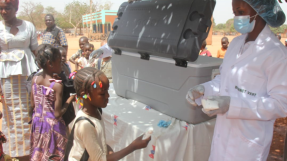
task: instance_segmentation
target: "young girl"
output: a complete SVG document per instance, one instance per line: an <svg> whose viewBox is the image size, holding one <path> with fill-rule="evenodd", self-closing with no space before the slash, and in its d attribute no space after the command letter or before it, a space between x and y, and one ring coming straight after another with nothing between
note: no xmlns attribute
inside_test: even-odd
<svg viewBox="0 0 287 161"><path fill-rule="evenodd" d="M66 133L66 127L62 116L66 111L69 105L75 97L71 95L62 108L62 100L63 86L60 81L53 79L53 73L59 74L61 71L61 55L59 50L47 44L43 44L38 47L36 61L37 65L43 69L43 72L39 75L34 77L32 81L31 103L33 111L32 119L31 142L31 151L30 153L31 157L31 161L48 160L49 156L55 154L59 156L60 160L63 160L64 156L65 147L67 142Z"/></svg>
<svg viewBox="0 0 287 161"><path fill-rule="evenodd" d="M79 161L83 159L91 161L113 161L118 160L122 158L132 152L138 149L145 148L148 144L151 138L150 137L145 140L142 139L142 136L138 138L134 141L129 146L122 150L114 153L110 147L106 144L105 135L105 129L104 125L99 109L107 106L109 99L109 95L108 91L109 87L109 83L108 79L101 71L96 69L92 67L88 67L82 69L75 74L74 81L74 85L78 98L80 98L83 103L82 109L78 112L76 117L74 121L70 124L71 133L68 144L66 149L65 160L74 161Z"/></svg>
<svg viewBox="0 0 287 161"><path fill-rule="evenodd" d="M80 58L78 60L79 67L83 68L89 66L89 56L94 50L93 46L89 43L86 43L83 48L83 56Z"/></svg>

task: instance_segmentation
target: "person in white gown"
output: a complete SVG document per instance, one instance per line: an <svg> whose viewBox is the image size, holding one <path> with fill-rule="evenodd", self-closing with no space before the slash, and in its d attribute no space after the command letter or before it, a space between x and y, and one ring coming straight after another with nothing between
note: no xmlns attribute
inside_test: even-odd
<svg viewBox="0 0 287 161"><path fill-rule="evenodd" d="M34 52L38 46L36 30L33 24L27 21L21 20L16 18L16 14L19 2L18 0L8 0L0 1L0 9L1 15L4 20L0 22L0 46L2 50L0 56L0 71L1 85L4 98L2 99L3 107L3 113L2 130L9 140L3 146L4 152L12 157L20 157L21 161L27 160L30 152L30 131L28 122L30 121L28 114L30 103L29 104L30 97L27 92L25 83L28 76L37 70L34 58Z"/></svg>
<svg viewBox="0 0 287 161"><path fill-rule="evenodd" d="M273 126L276 118L287 117L287 50L268 26L277 27L285 23L285 15L276 0L232 0L233 11L235 15L234 20L234 26L236 30L243 34L233 39L228 48L224 59L220 69L220 75L211 81L194 87L190 89L187 95L187 99L192 105L197 106L202 98L209 100L217 101L218 109L208 111L203 108L203 112L210 116L217 115L216 122L209 161L266 161L268 156L273 134Z"/></svg>

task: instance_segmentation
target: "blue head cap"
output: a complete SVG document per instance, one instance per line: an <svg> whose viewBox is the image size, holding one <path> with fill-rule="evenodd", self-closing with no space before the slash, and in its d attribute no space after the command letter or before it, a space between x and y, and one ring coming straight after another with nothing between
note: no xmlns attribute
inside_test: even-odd
<svg viewBox="0 0 287 161"><path fill-rule="evenodd" d="M272 27L278 27L285 23L285 19L286 19L285 15L280 6L277 0L242 0L244 1L250 5L266 22L266 23Z"/></svg>

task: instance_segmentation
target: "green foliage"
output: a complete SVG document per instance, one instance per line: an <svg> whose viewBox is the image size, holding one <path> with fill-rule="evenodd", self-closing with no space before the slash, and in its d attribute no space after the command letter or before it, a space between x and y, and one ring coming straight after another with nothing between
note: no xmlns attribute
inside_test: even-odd
<svg viewBox="0 0 287 161"><path fill-rule="evenodd" d="M233 23L234 25L234 19L230 19L228 20L227 20L226 24L226 28L227 30L231 30L232 25L234 29Z"/></svg>
<svg viewBox="0 0 287 161"><path fill-rule="evenodd" d="M55 17L59 16L58 15L59 13L60 15L60 13L56 11L54 7L49 6L45 8L45 12L43 13L47 14L51 14Z"/></svg>
<svg viewBox="0 0 287 161"><path fill-rule="evenodd" d="M65 18L65 16L63 16L60 12L55 19L55 21L56 25L63 29L66 29L73 28L73 25L68 22Z"/></svg>
<svg viewBox="0 0 287 161"><path fill-rule="evenodd" d="M37 28L43 28L45 26L44 21L44 17L43 12L44 14L44 9L43 5L39 3L35 3L31 1L27 2L23 2L23 5L21 6L22 10L19 14L19 18L25 20L32 22L35 26Z"/></svg>
<svg viewBox="0 0 287 161"><path fill-rule="evenodd" d="M234 27L234 21L233 19L229 19L225 24L217 24L216 27L215 25L213 29L214 31L225 32L237 32ZM287 29L287 25L285 24L277 28L274 28L270 27L272 31L272 32L276 33L274 34L284 33L285 29Z"/></svg>
<svg viewBox="0 0 287 161"><path fill-rule="evenodd" d="M90 12L90 4L84 2L80 0L74 0L73 2L69 3L65 6L64 12L60 12L56 11L54 7L49 6L45 8L43 6L41 3L36 3L31 0L31 1L27 2L23 2L23 5L19 6L21 7L21 11L19 14L18 18L20 19L29 21L33 23L37 29L42 29L46 28L44 18L46 14L52 14L54 15L56 24L60 27L64 29L71 28L75 28L82 27L82 15L89 14ZM113 4L112 2L108 1L106 1L103 3L96 1L94 1L92 7L92 12L94 12L102 10L109 10ZM2 17L0 17L1 21Z"/></svg>
<svg viewBox="0 0 287 161"><path fill-rule="evenodd" d="M100 10L110 10L111 6L112 8L113 3L109 1L107 1L103 4L100 4L99 7Z"/></svg>
<svg viewBox="0 0 287 161"><path fill-rule="evenodd" d="M59 20L57 22L61 28L70 28L71 26L75 28L83 27L82 24L82 16L86 14L90 14L90 12L94 13L94 12L102 10L109 10L111 7L113 3L109 1L107 1L104 3L97 2L93 2L92 8L90 8L90 4L84 3L86 2L77 1L73 1L65 6L64 12L59 16Z"/></svg>
<svg viewBox="0 0 287 161"><path fill-rule="evenodd" d="M285 24L277 28L270 27L271 31L276 34L283 33L284 33L285 29L287 29L287 25Z"/></svg>
<svg viewBox="0 0 287 161"><path fill-rule="evenodd" d="M226 27L226 24L219 24L215 26L214 26L213 30L216 31L225 31Z"/></svg>
<svg viewBox="0 0 287 161"><path fill-rule="evenodd" d="M233 32L237 32L236 31L234 27L234 25L233 23L229 29L229 31L233 33Z"/></svg>

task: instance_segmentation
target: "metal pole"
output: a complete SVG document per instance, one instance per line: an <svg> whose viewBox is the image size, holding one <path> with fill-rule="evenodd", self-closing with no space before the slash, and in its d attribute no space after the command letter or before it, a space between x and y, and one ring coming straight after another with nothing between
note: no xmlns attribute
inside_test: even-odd
<svg viewBox="0 0 287 161"><path fill-rule="evenodd" d="M90 33L93 33L93 29L92 16L92 10L93 0L90 0Z"/></svg>

